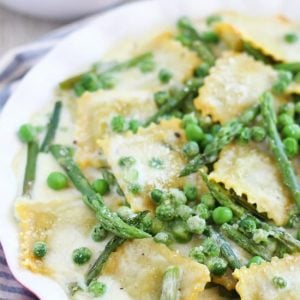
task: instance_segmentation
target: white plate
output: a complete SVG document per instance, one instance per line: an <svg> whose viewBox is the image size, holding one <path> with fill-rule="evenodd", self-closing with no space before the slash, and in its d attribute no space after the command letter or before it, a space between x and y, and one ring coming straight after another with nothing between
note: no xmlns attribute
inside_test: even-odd
<svg viewBox="0 0 300 300"><path fill-rule="evenodd" d="M57 283L45 277L34 274L21 268L18 263L18 228L13 216L13 205L16 194L16 179L12 170L12 161L20 146L16 136L16 132L19 126L27 121L33 113L42 108L47 102L52 100L54 89L60 81L71 75L80 71L94 62L116 42L128 36L137 36L155 27L174 22L179 16L186 15L194 17L200 17L222 9L231 9L253 14L272 14L281 13L293 18L300 18L300 2L293 0L212 0L208 1L194 0L155 0L151 1L141 1L129 4L99 16L90 24L72 34L63 41L42 60L23 80L17 90L9 100L1 115L0 126L0 177L1 181L0 198L0 237L10 268L17 279L42 299L68 299Z"/></svg>

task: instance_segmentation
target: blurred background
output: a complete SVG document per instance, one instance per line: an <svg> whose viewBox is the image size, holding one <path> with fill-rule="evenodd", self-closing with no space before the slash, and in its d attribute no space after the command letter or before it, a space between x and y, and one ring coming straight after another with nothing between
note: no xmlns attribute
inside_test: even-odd
<svg viewBox="0 0 300 300"><path fill-rule="evenodd" d="M77 20L83 17L112 7L131 0L25 0L0 0L0 60L5 52L17 46L29 43L44 35L50 31L60 27L66 24Z"/></svg>

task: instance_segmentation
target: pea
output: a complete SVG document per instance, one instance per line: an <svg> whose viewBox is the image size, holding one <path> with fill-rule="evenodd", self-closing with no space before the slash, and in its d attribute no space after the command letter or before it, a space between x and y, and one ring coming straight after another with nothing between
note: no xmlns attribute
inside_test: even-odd
<svg viewBox="0 0 300 300"><path fill-rule="evenodd" d="M216 35L218 34L212 31L205 31L201 33L201 40L205 42L206 43L211 43L215 44L219 43L220 39L218 35Z"/></svg>
<svg viewBox="0 0 300 300"><path fill-rule="evenodd" d="M153 189L151 192L151 198L156 204L160 204L163 196L163 192L159 189Z"/></svg>
<svg viewBox="0 0 300 300"><path fill-rule="evenodd" d="M182 120L183 126L185 129L188 125L192 124L190 125L198 125L198 121L194 113L192 113L188 114L184 115L184 116Z"/></svg>
<svg viewBox="0 0 300 300"><path fill-rule="evenodd" d="M293 119L295 112L295 104L293 102L290 102L286 103L280 106L279 110L281 114L284 113L285 113L292 117Z"/></svg>
<svg viewBox="0 0 300 300"><path fill-rule="evenodd" d="M252 130L251 135L252 139L257 142L260 142L264 140L266 136L266 130L262 127L258 126L254 126L251 130Z"/></svg>
<svg viewBox="0 0 300 300"><path fill-rule="evenodd" d="M19 128L18 132L18 136L20 140L24 143L28 143L32 141L36 138L37 132L37 130L33 125L29 124L24 124Z"/></svg>
<svg viewBox="0 0 300 300"><path fill-rule="evenodd" d="M86 247L82 247L74 250L72 254L73 261L75 264L82 265L86 263L91 259L92 255L92 253L90 249Z"/></svg>
<svg viewBox="0 0 300 300"><path fill-rule="evenodd" d="M215 137L211 134L207 133L205 134L204 135L203 140L201 142L201 146L204 148L209 144L213 142L214 138Z"/></svg>
<svg viewBox="0 0 300 300"><path fill-rule="evenodd" d="M242 143L248 143L251 139L251 132L250 128L246 128L248 127L244 128L243 128L239 136L239 141Z"/></svg>
<svg viewBox="0 0 300 300"><path fill-rule="evenodd" d="M92 239L96 242L99 242L104 240L107 236L108 232L103 228L101 224L96 224L93 228L91 234Z"/></svg>
<svg viewBox="0 0 300 300"><path fill-rule="evenodd" d="M127 126L126 121L124 117L120 115L116 116L114 116L111 121L111 127L113 131L119 133L123 132L127 130Z"/></svg>
<svg viewBox="0 0 300 300"><path fill-rule="evenodd" d="M239 222L239 227L243 229L244 230L249 233L253 233L256 229L256 224L255 220L251 217L247 217L243 219Z"/></svg>
<svg viewBox="0 0 300 300"><path fill-rule="evenodd" d="M259 265L264 262L266 261L261 257L259 256L253 256L249 261L247 265L249 267L253 264L257 264Z"/></svg>
<svg viewBox="0 0 300 300"><path fill-rule="evenodd" d="M179 205L175 210L176 210L176 215L182 219L182 220L186 220L192 215L193 211L194 210L190 207L186 205L182 204L183 205Z"/></svg>
<svg viewBox="0 0 300 300"><path fill-rule="evenodd" d="M219 124L214 124L211 128L211 133L212 135L216 135L220 130L221 129L221 125Z"/></svg>
<svg viewBox="0 0 300 300"><path fill-rule="evenodd" d="M103 195L109 192L109 186L108 182L104 179L99 179L95 180L92 184L92 187L95 191L101 195Z"/></svg>
<svg viewBox="0 0 300 300"><path fill-rule="evenodd" d="M142 73L148 73L154 70L155 66L155 64L153 60L152 59L148 59L146 60L145 60L139 64L139 68Z"/></svg>
<svg viewBox="0 0 300 300"><path fill-rule="evenodd" d="M170 81L172 77L172 73L166 69L161 69L159 73L159 78L160 82L164 84L169 82Z"/></svg>
<svg viewBox="0 0 300 300"><path fill-rule="evenodd" d="M284 149L288 157L291 158L298 154L299 149L297 140L295 138L289 137L283 140Z"/></svg>
<svg viewBox="0 0 300 300"><path fill-rule="evenodd" d="M274 276L272 280L273 285L278 289L282 289L286 287L287 285L287 283L285 279L279 276Z"/></svg>
<svg viewBox="0 0 300 300"><path fill-rule="evenodd" d="M211 273L217 276L221 276L222 275L226 272L228 265L227 260L226 262L223 258L217 257L211 257L213 258L209 258L207 262L207 266Z"/></svg>
<svg viewBox="0 0 300 300"><path fill-rule="evenodd" d="M128 186L128 191L134 195L139 195L137 194L141 193L142 189L141 185L137 183L130 183Z"/></svg>
<svg viewBox="0 0 300 300"><path fill-rule="evenodd" d="M188 230L187 224L183 221L180 220L176 221L171 225L171 228L173 236L178 243L185 243L189 242L192 238L192 232L191 234Z"/></svg>
<svg viewBox="0 0 300 300"><path fill-rule="evenodd" d="M99 84L101 87L102 88L106 90L114 88L116 84L116 80L113 76L109 74L107 74L99 76Z"/></svg>
<svg viewBox="0 0 300 300"><path fill-rule="evenodd" d="M222 17L218 15L210 15L212 16L208 16L206 19L206 23L209 27L210 26L214 23L219 22L222 20Z"/></svg>
<svg viewBox="0 0 300 300"><path fill-rule="evenodd" d="M195 211L198 216L206 220L210 217L210 212L208 208L205 204L201 203L199 204L195 207Z"/></svg>
<svg viewBox="0 0 300 300"><path fill-rule="evenodd" d="M200 77L204 77L208 75L209 74L209 70L210 68L209 64L208 64L204 62L205 63L203 63L197 67L194 73L195 73L195 76Z"/></svg>
<svg viewBox="0 0 300 300"><path fill-rule="evenodd" d="M284 36L284 39L287 43L292 44L293 44L297 42L299 38L297 34L292 32L288 33L287 32Z"/></svg>
<svg viewBox="0 0 300 300"><path fill-rule="evenodd" d="M160 232L164 230L164 225L162 221L155 217L154 219L153 217L151 229L152 233L154 233L155 234Z"/></svg>
<svg viewBox="0 0 300 300"><path fill-rule="evenodd" d="M286 113L281 113L283 114L280 114L277 121L278 125L278 126L282 127L286 127L285 126L294 124L294 119L290 115Z"/></svg>
<svg viewBox="0 0 300 300"><path fill-rule="evenodd" d="M170 96L168 92L164 91L159 91L154 94L154 100L157 106L160 107L165 104L168 100Z"/></svg>
<svg viewBox="0 0 300 300"><path fill-rule="evenodd" d="M191 158L197 155L199 152L200 151L199 146L197 143L198 142L190 141L184 145L183 150L184 154L189 158Z"/></svg>
<svg viewBox="0 0 300 300"><path fill-rule="evenodd" d="M198 91L199 88L202 84L203 86L203 79L201 78L191 78L193 79L189 79L186 83L187 88L188 87L190 91L194 91L194 92Z"/></svg>
<svg viewBox="0 0 300 300"><path fill-rule="evenodd" d="M174 207L170 205L166 204L160 204L156 209L156 214L157 218L163 221L170 221L174 219L176 215Z"/></svg>
<svg viewBox="0 0 300 300"><path fill-rule="evenodd" d="M292 125L288 125L284 127L283 131L283 135L286 137L290 137L295 139L298 140L300 139L300 126L296 124L290 124Z"/></svg>
<svg viewBox="0 0 300 300"><path fill-rule="evenodd" d="M215 257L219 256L221 252L220 248L215 241L211 238L207 238L203 241L202 245L203 251L207 256L211 257Z"/></svg>
<svg viewBox="0 0 300 300"><path fill-rule="evenodd" d="M37 241L39 242L35 242L33 248L33 253L35 257L40 258L44 257L47 253L48 250L47 245L45 242Z"/></svg>
<svg viewBox="0 0 300 300"><path fill-rule="evenodd" d="M197 247L195 247L191 249L189 253L189 257L190 257L198 262L202 264L204 264L206 260L205 254L203 252L203 247L199 246Z"/></svg>
<svg viewBox="0 0 300 300"><path fill-rule="evenodd" d="M161 244L169 245L171 244L173 240L172 241L172 237L169 233L165 232L161 232L157 233L154 237L154 241L158 243L163 243Z"/></svg>
<svg viewBox="0 0 300 300"><path fill-rule="evenodd" d="M216 203L215 199L213 197L210 193L206 193L202 195L200 199L202 204L206 205L209 209L213 209L215 207Z"/></svg>
<svg viewBox="0 0 300 300"><path fill-rule="evenodd" d="M203 139L204 134L202 130L199 126L193 124L189 124L185 129L185 132L188 140L199 142Z"/></svg>
<svg viewBox="0 0 300 300"><path fill-rule="evenodd" d="M229 222L233 217L233 214L231 209L226 207L220 206L213 210L212 217L214 222L219 225Z"/></svg>
<svg viewBox="0 0 300 300"><path fill-rule="evenodd" d="M104 283L94 280L89 284L88 288L88 292L94 296L95 297L99 297L104 295L107 289L106 285Z"/></svg>
<svg viewBox="0 0 300 300"><path fill-rule="evenodd" d="M60 190L66 188L68 185L68 180L67 176L60 172L52 172L48 175L47 179L47 183L50 188L54 190Z"/></svg>
<svg viewBox="0 0 300 300"><path fill-rule="evenodd" d="M130 120L129 123L129 130L131 130L133 134L137 133L138 129L140 126L140 122L138 120L132 119L134 120Z"/></svg>
<svg viewBox="0 0 300 300"><path fill-rule="evenodd" d="M204 219L203 219L198 216L191 216L191 217L187 219L187 224L188 230L192 233L198 234L202 234L204 231L206 227L206 223Z"/></svg>
<svg viewBox="0 0 300 300"><path fill-rule="evenodd" d="M196 199L198 196L198 191L196 187L194 185L190 184L185 184L184 187L184 193L187 199L187 200L192 201L196 200Z"/></svg>

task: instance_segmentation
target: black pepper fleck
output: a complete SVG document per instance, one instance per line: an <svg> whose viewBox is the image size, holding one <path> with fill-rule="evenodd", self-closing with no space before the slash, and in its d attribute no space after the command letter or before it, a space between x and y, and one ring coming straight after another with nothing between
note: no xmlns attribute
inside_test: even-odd
<svg viewBox="0 0 300 300"><path fill-rule="evenodd" d="M181 136L181 134L177 132L175 132L174 135L178 138L182 137Z"/></svg>

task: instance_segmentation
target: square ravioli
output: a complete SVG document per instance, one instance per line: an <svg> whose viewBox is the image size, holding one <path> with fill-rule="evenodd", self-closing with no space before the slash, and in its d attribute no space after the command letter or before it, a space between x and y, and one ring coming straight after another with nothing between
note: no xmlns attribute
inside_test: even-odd
<svg viewBox="0 0 300 300"><path fill-rule="evenodd" d="M116 91L99 91L94 93L85 93L78 101L76 105L76 120L75 139L77 147L76 156L76 160L82 168L89 166L101 167L101 162L99 148L97 145L97 140L108 134L113 134L110 125L111 119L117 115L121 115L128 119L134 119L142 122L155 113L157 110L156 106L153 100L153 96L149 93L144 91L130 91L124 92Z"/></svg>
<svg viewBox="0 0 300 300"><path fill-rule="evenodd" d="M294 23L281 16L265 17L267 16L262 17L245 15L233 12L231 12L221 14L223 21L217 24L216 27L217 32L226 40L231 44L235 44L238 49L241 45L240 40L245 41L250 43L255 48L259 49L266 55L272 56L275 60L283 62L294 62L300 60L300 39L299 39L293 43L288 43L285 39L285 35L291 33L300 34L300 26L298 23Z"/></svg>
<svg viewBox="0 0 300 300"><path fill-rule="evenodd" d="M141 72L139 68L133 68L120 72L115 73L114 75L116 83L116 88L122 90L136 90L145 89L149 91L154 92L161 89L165 89L175 84L183 83L192 76L195 69L201 62L198 56L194 52L183 46L174 37L172 32L162 32L146 42L142 42L138 44L131 54L135 57L144 53L152 53L153 68L147 72ZM159 72L163 69L168 70L172 76L169 82L163 84L159 79Z"/></svg>
<svg viewBox="0 0 300 300"><path fill-rule="evenodd" d="M256 205L258 212L267 213L268 217L274 221L276 225L284 225L287 221L289 212L293 204L288 191L284 184L279 170L274 160L263 150L252 144L245 145L236 144L228 146L222 150L219 160L215 163L213 172L210 173L209 178L216 181L224 184L227 189L233 189L238 196L246 195L248 203Z"/></svg>
<svg viewBox="0 0 300 300"><path fill-rule="evenodd" d="M197 300L199 296L204 289L206 283L210 281L209 271L207 267L194 261L189 258L184 257L174 252L164 245L156 243L151 239L144 239L142 240L134 240L126 242L113 253L109 258L103 270L103 275L112 277L117 280L129 295L134 299L153 300L160 299L162 279L164 273L169 266L178 266L183 271L180 287L180 299L185 300Z"/></svg>
<svg viewBox="0 0 300 300"><path fill-rule="evenodd" d="M240 269L235 270L234 275L238 280L237 286L236 288L242 300L298 300L300 293L300 254L296 254L292 256L287 256L281 259L274 257L271 262L266 262L259 265L254 264L249 268L244 267ZM276 287L273 281L275 277L281 277L286 282L286 286L282 288L276 288Z"/></svg>
<svg viewBox="0 0 300 300"><path fill-rule="evenodd" d="M185 182L195 182L200 189L202 181L199 175L194 174L187 177L179 177L180 172L186 163L186 159L182 152L182 147L186 141L184 130L181 127L181 120L175 119L161 121L159 125L153 124L147 128L140 128L137 134L128 133L124 135L115 135L99 141L99 145L103 152L124 193L127 200L134 211L147 210L153 210L153 203L150 197L150 193L153 188L165 189L172 188L182 188ZM139 188L138 192L133 191L134 186Z"/></svg>
<svg viewBox="0 0 300 300"><path fill-rule="evenodd" d="M255 60L250 56L244 53L227 53L217 60L215 66L211 68L210 74L206 78L204 82L204 86L199 89L199 94L194 103L197 109L206 115L211 115L213 120L221 122L222 124L240 115L244 110L257 103L260 95L271 88L277 78L277 72L270 67L260 62Z"/></svg>

